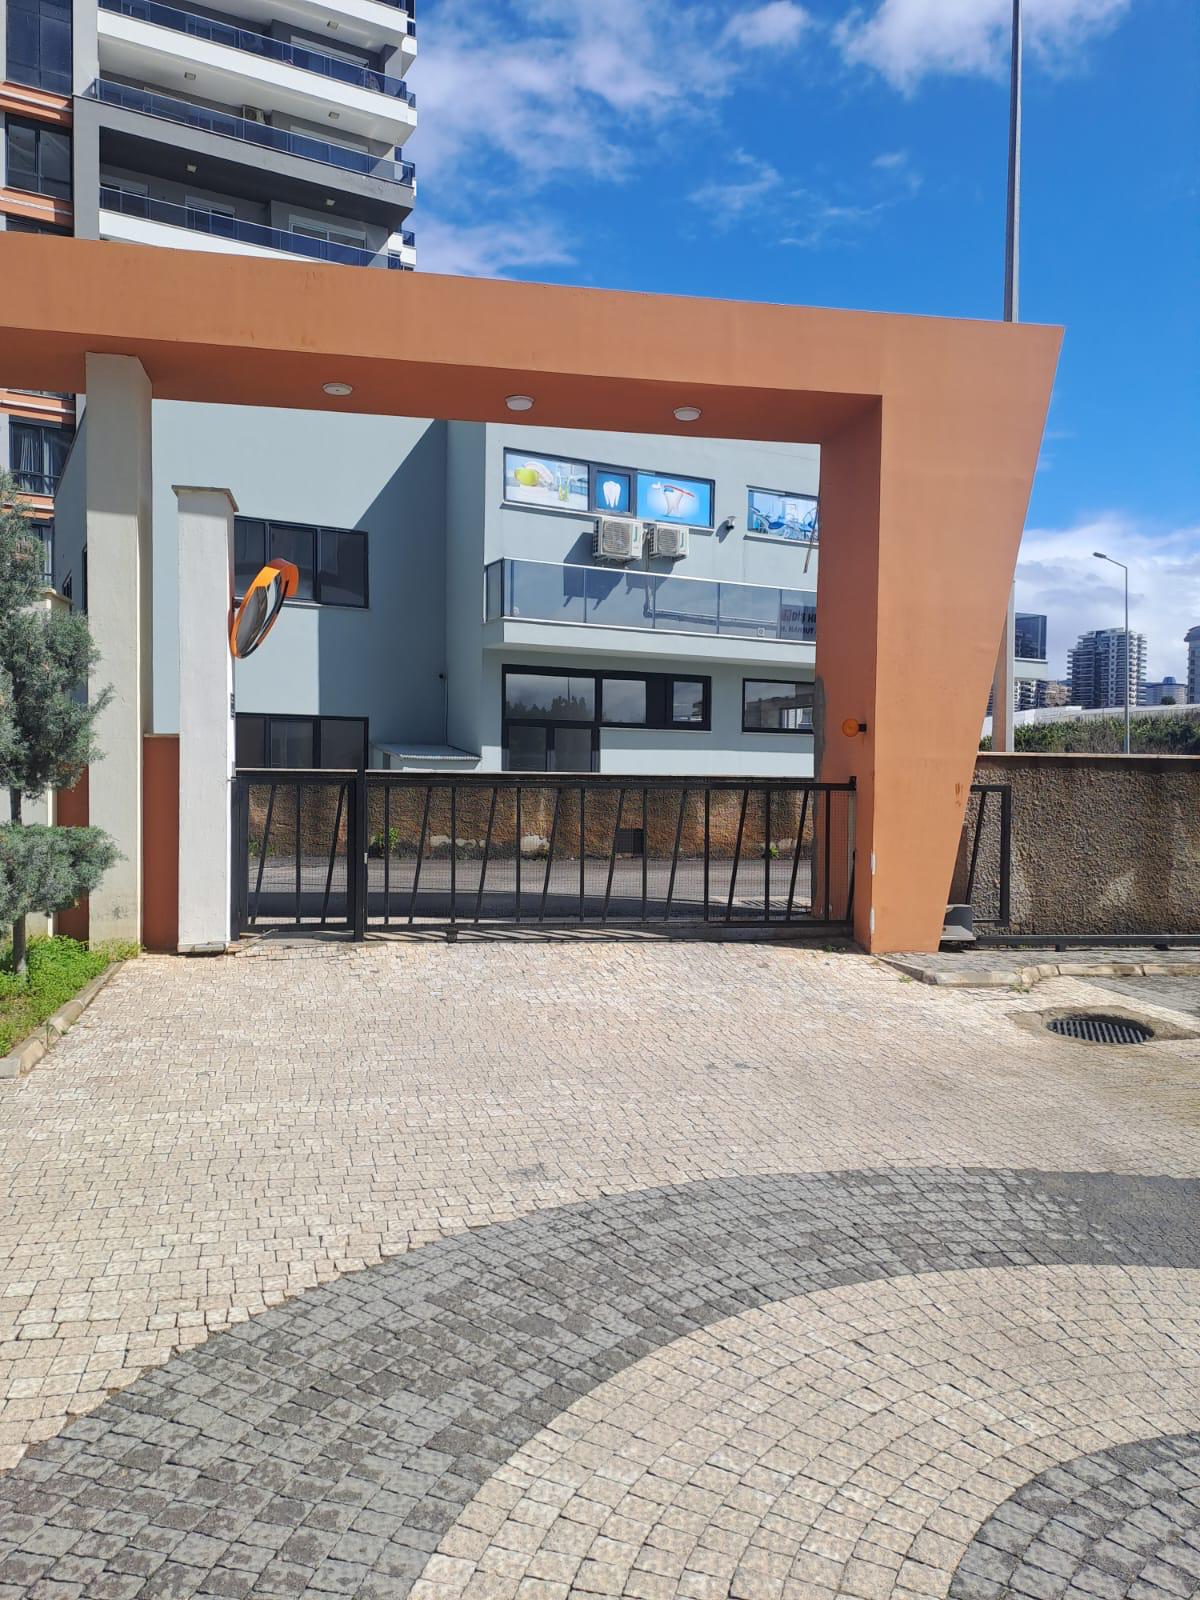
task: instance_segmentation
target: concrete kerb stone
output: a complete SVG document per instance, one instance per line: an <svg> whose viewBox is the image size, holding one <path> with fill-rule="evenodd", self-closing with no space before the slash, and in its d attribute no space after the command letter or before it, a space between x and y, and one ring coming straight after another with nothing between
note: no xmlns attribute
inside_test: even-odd
<svg viewBox="0 0 1200 1600"><path fill-rule="evenodd" d="M30 1071L78 1019L125 962L115 960L67 1002L42 1023L35 1031L0 1060L0 1079L16 1079Z"/></svg>
<svg viewBox="0 0 1200 1600"><path fill-rule="evenodd" d="M1043 980L1061 977L1129 977L1152 976L1187 977L1200 976L1200 959L1168 963L1151 960L1143 962L1125 960L1091 961L1077 958L1058 962L1016 962L1006 966L947 969L935 964L936 959L910 954L877 957L883 964L914 980L934 986L970 988L1031 988Z"/></svg>

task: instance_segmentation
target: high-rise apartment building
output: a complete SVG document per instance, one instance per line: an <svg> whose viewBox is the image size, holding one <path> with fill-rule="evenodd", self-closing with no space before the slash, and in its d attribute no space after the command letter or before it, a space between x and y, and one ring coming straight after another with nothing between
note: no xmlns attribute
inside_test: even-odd
<svg viewBox="0 0 1200 1600"><path fill-rule="evenodd" d="M0 0L0 228L394 269L415 265L414 237L404 228L416 195L414 169L398 155L416 124L415 101L404 80L416 56L415 0L224 0L217 6L125 0ZM0 465L13 469L33 511L50 528L55 487L74 431L74 398L0 390Z"/></svg>
<svg viewBox="0 0 1200 1600"><path fill-rule="evenodd" d="M1068 652L1068 670L1070 683L1071 703L1089 709L1122 707L1125 703L1127 680L1129 687L1129 703L1136 706L1145 703L1146 663L1146 639L1143 634L1119 629L1092 630L1080 636L1077 645Z"/></svg>
<svg viewBox="0 0 1200 1600"><path fill-rule="evenodd" d="M1187 660L1187 704L1200 704L1200 624L1189 629L1185 636L1188 653Z"/></svg>

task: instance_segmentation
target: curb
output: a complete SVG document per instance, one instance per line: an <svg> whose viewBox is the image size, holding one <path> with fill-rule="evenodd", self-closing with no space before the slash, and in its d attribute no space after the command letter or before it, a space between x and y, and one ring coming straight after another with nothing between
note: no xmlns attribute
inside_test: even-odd
<svg viewBox="0 0 1200 1600"><path fill-rule="evenodd" d="M1005 968L976 968L957 971L933 970L915 960L883 956L878 958L886 965L913 979L929 985L942 987L1029 988L1046 979L1062 977L1200 976L1200 960L1171 963L1153 961L1139 962L1129 961L1089 962L1076 959L1053 963L1039 962Z"/></svg>
<svg viewBox="0 0 1200 1600"><path fill-rule="evenodd" d="M0 1059L0 1080L17 1079L30 1071L40 1061L63 1034L73 1025L120 968L124 965L124 961L115 961L89 982L70 1000L39 1025L37 1030Z"/></svg>

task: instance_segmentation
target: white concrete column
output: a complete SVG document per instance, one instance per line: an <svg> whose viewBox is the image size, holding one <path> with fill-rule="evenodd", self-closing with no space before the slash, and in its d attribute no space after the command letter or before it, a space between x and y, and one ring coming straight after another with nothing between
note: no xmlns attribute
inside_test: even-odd
<svg viewBox="0 0 1200 1600"><path fill-rule="evenodd" d="M109 832L122 854L90 897L90 940L142 938L142 736L151 730L152 481L151 476L151 385L137 358L89 354L86 359L86 538L88 615L99 659L90 679L93 692L109 684L113 699L97 720L95 737L104 757L89 768L89 822Z"/></svg>
<svg viewBox="0 0 1200 1600"><path fill-rule="evenodd" d="M231 873L231 789L234 771L233 664L228 637L233 586L233 520L237 507L225 488L174 486L178 502L179 603L179 904L178 949L182 954L223 951L230 940Z"/></svg>

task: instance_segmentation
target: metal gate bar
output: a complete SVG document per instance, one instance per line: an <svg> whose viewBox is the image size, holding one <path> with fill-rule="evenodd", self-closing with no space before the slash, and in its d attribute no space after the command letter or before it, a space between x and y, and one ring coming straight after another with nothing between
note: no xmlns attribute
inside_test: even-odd
<svg viewBox="0 0 1200 1600"><path fill-rule="evenodd" d="M234 794L235 930L274 927L344 928L356 939L373 927L454 928L460 925L704 927L845 931L851 923L853 894L853 784L829 785L804 780L543 774L461 775L244 768L237 775ZM640 796L640 826L625 824ZM529 881L529 862L538 860L542 878ZM801 863L808 864L808 893L801 892ZM589 861L595 860L598 875L589 895ZM751 864L761 850L762 879ZM602 898L598 876L605 857Z"/></svg>

